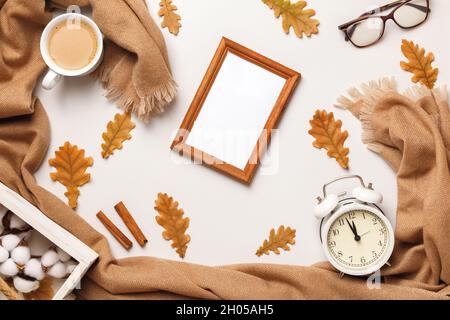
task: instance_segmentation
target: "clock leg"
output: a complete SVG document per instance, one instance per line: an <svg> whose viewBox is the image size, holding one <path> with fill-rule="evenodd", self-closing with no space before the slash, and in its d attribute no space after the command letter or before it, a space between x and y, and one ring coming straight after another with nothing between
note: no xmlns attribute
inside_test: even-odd
<svg viewBox="0 0 450 320"><path fill-rule="evenodd" d="M345 274L342 272L340 272L339 277L341 280L343 278Z"/></svg>

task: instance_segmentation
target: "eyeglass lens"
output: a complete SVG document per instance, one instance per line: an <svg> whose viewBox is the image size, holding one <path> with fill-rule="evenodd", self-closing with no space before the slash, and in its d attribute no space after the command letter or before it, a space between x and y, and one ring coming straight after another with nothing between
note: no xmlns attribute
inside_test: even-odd
<svg viewBox="0 0 450 320"><path fill-rule="evenodd" d="M346 32L350 41L357 46L363 47L368 46L378 41L384 33L384 20L380 17L369 17L367 19L357 22L349 27ZM402 5L396 9L393 15L394 20L401 28L411 28L423 23L426 19L429 11L427 0L413 0Z"/></svg>
<svg viewBox="0 0 450 320"><path fill-rule="evenodd" d="M410 28L418 25L423 22L426 18L428 14L428 8L426 0L414 0L403 5L396 10L394 14L394 19L397 24L404 28Z"/></svg>

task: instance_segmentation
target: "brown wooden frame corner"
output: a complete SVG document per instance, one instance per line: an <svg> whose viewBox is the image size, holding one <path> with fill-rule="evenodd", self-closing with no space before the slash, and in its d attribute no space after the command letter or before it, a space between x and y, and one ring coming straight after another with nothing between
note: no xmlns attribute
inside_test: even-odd
<svg viewBox="0 0 450 320"><path fill-rule="evenodd" d="M218 171L226 174L237 180L246 184L250 184L255 174L265 150L270 142L271 136L271 131L276 128L283 111L301 77L301 74L231 40L227 38L223 37L192 102L188 110L176 136L171 145L171 149L183 156L189 156L192 160L203 164ZM212 156L185 143L190 133L219 72L226 57L229 52L239 57L257 65L285 79L286 82L281 92L266 123L263 131L244 170L242 170Z"/></svg>

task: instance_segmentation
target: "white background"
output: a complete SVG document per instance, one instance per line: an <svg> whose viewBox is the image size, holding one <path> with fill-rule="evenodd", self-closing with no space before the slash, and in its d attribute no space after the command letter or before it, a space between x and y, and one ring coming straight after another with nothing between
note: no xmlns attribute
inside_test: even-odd
<svg viewBox="0 0 450 320"><path fill-rule="evenodd" d="M309 6L317 11L317 18L321 21L320 33L311 38L299 39L293 34L287 36L283 32L280 19L275 19L271 10L258 0L175 0L183 25L177 38L164 30L174 75L179 87L178 97L165 114L146 125L138 122L131 141L125 143L124 148L108 160L103 160L100 153L101 134L119 109L104 98L100 85L90 78L67 79L51 92L37 91L50 117L52 128L52 142L46 159L53 157L53 152L67 140L85 149L87 154L95 158L95 166L91 168L92 182L81 188L78 213L109 239L114 254L118 257L146 255L179 260L177 254L161 236L162 228L155 223L154 201L158 192L166 192L177 199L191 221L188 232L192 237L185 261L213 265L259 262L308 265L324 259L318 236L318 224L311 213L324 183L345 173L334 160L327 158L326 152L312 147L313 138L307 134L310 120L318 107L333 112L350 134L347 144L350 149L350 173L357 173L373 183L385 196L384 208L389 218L394 219L396 203L395 175L385 162L362 144L360 124L351 114L333 107L337 97L350 87L366 81L386 76L395 76L402 90L410 85L410 75L400 69L399 63L402 58L400 47L402 38L414 40L435 54L440 69L439 84L448 83L450 66L450 1L432 0L432 13L427 22L416 30L402 31L390 20L383 41L368 49L357 49L345 41L337 26L359 15L371 6L385 4L386 0L309 0ZM178 157L170 151L171 137L179 126L223 35L302 73L303 77L280 123L278 171L273 175L257 174L252 185L248 187L203 166L177 164ZM146 248L142 250L137 244L127 253L108 233L94 215L101 209L131 238L130 234L112 207L119 201L124 201L150 240ZM271 229L280 225L291 226L297 230L297 243L290 252L258 258L254 254ZM65 200L64 187L51 181L48 175L52 170L45 161L37 175L39 183ZM159 0L150 0L149 5L152 16L160 23L156 14Z"/></svg>

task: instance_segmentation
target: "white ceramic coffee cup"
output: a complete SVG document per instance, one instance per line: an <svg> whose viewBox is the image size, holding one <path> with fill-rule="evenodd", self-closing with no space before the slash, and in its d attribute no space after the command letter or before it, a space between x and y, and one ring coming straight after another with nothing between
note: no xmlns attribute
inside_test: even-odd
<svg viewBox="0 0 450 320"><path fill-rule="evenodd" d="M94 71L98 67L102 60L104 47L103 46L103 36L99 28L93 20L81 14L75 13L67 13L56 17L52 20L51 20L42 33L40 44L40 49L42 57L49 68L49 70L43 79L42 84L43 88L49 90L54 88L63 77L74 77L86 75ZM51 57L48 51L48 45L49 37L54 28L61 22L66 20L75 21L80 21L89 25L96 34L97 42L97 51L92 61L86 66L80 69L74 70L68 70L57 65Z"/></svg>

